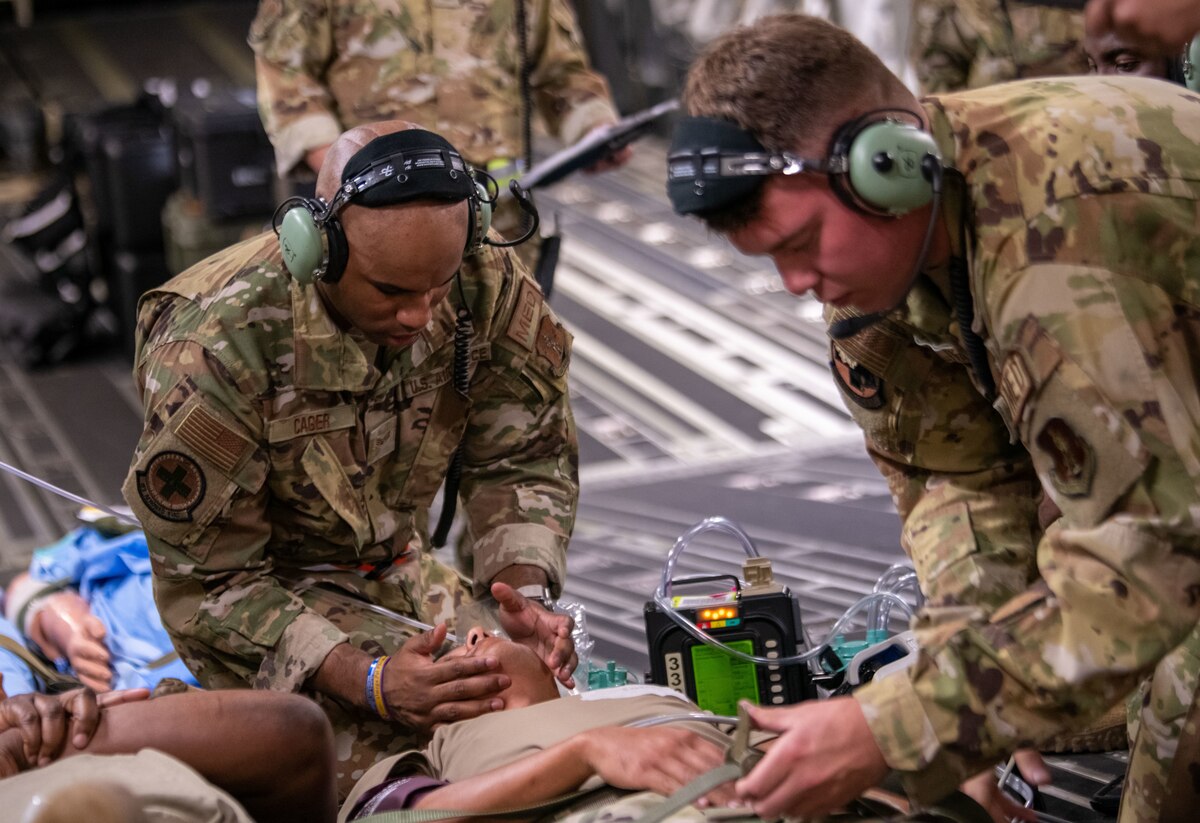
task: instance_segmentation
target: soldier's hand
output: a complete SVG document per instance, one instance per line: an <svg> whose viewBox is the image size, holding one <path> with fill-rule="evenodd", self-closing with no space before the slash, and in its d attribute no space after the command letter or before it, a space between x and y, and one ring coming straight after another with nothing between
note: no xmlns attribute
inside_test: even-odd
<svg viewBox="0 0 1200 823"><path fill-rule="evenodd" d="M962 783L959 789L984 808L996 823L1007 823L1013 820L1018 820L1036 823L1038 817L1035 811L1020 804L1000 788L994 770L989 769ZM1018 770L1025 781L1034 786L1042 786L1050 783L1050 773L1042 757L1036 750L1024 749L1018 751L1015 755Z"/></svg>
<svg viewBox="0 0 1200 823"><path fill-rule="evenodd" d="M756 815L768 820L783 817L816 818L832 812L873 786L888 773L888 768L856 700L850 696L823 701L812 701L789 707L767 708L747 706L755 727L781 733L762 760L734 786L738 796L751 804Z"/></svg>
<svg viewBox="0 0 1200 823"><path fill-rule="evenodd" d="M383 684L385 701L392 717L410 727L425 732L442 723L448 723L503 709L505 703L496 695L511 684L511 678L497 672L499 661L494 657L463 657L434 661L432 656L444 643L447 631L445 623L408 640L386 665Z"/></svg>
<svg viewBox="0 0 1200 823"><path fill-rule="evenodd" d="M520 594L506 583L494 582L491 587L491 593L499 605L498 618L501 627L513 641L531 648L545 663L559 681L569 688L575 685L573 673L578 661L572 636L573 620L569 615L551 612Z"/></svg>

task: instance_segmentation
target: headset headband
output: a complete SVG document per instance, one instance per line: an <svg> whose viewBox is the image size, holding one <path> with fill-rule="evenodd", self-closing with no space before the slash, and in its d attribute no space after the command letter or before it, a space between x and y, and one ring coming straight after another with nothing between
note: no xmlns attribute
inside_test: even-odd
<svg viewBox="0 0 1200 823"><path fill-rule="evenodd" d="M833 173L842 170L832 167L828 161L802 157L786 152L770 153L753 134L730 121L706 117L684 117L677 122L668 156L668 196L678 214L698 214L719 209L745 198L759 189L767 176L778 174L790 175L805 172Z"/></svg>

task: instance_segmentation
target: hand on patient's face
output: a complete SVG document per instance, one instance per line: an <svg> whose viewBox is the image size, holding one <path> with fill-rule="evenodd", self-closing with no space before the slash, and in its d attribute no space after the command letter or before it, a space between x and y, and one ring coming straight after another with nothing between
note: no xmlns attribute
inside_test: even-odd
<svg viewBox="0 0 1200 823"><path fill-rule="evenodd" d="M497 671L507 676L512 684L498 695L504 702L504 709L519 708L559 697L559 693L552 673L534 651L509 639L493 636L480 627L476 626L468 630L463 643L443 656L442 660L479 657L495 658L499 664Z"/></svg>
<svg viewBox="0 0 1200 823"><path fill-rule="evenodd" d="M504 708L504 701L497 695L511 684L510 678L499 671L499 663L494 656L447 656L436 662L431 657L443 644L446 634L446 624L440 624L434 629L411 638L389 661L385 669L383 686L386 702L393 718L419 731L427 732L435 725L469 718Z"/></svg>
<svg viewBox="0 0 1200 823"><path fill-rule="evenodd" d="M569 688L575 685L572 674L579 661L572 636L573 621L569 615L551 612L515 591L511 586L501 582L494 582L491 587L491 593L499 605L498 619L501 626L512 640L533 650L563 684Z"/></svg>
<svg viewBox="0 0 1200 823"><path fill-rule="evenodd" d="M665 727L655 727L646 729L610 726L584 732L585 757L593 770L611 786L634 790L649 790L668 796L698 776L720 765L725 757L722 749L712 742L684 729ZM735 798L732 784L725 784L704 797L705 805L726 805Z"/></svg>

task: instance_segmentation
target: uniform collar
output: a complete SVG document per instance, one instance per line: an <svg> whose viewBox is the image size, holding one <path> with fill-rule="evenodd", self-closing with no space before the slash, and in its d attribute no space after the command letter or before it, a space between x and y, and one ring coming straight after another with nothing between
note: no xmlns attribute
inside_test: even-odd
<svg viewBox="0 0 1200 823"><path fill-rule="evenodd" d="M375 345L357 339L351 334L341 330L330 315L313 284L302 285L293 280L291 284L295 366L295 384L296 388L332 391L360 391L370 388L375 376L371 363L375 355Z"/></svg>

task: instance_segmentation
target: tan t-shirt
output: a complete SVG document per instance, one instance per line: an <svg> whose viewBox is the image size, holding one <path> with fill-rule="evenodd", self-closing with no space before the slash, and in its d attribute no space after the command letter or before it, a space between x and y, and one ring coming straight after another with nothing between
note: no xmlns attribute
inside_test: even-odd
<svg viewBox="0 0 1200 823"><path fill-rule="evenodd" d="M135 755L80 755L55 762L45 767L31 770L0 781L0 823L18 823L26 819L26 812L34 798L47 798L61 791L87 791L87 784L113 784L128 790L136 799L148 823L253 823L252 819L233 797L204 780L197 772L179 760L152 749L144 749Z"/></svg>
<svg viewBox="0 0 1200 823"><path fill-rule="evenodd" d="M582 693L514 710L493 713L439 728L425 752L435 776L452 782L486 772L552 746L578 733L603 726L621 726L661 715L682 715L701 710L680 694L664 687L632 685ZM729 736L703 721L672 724L693 731L724 747L729 743Z"/></svg>

